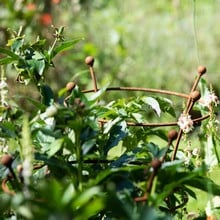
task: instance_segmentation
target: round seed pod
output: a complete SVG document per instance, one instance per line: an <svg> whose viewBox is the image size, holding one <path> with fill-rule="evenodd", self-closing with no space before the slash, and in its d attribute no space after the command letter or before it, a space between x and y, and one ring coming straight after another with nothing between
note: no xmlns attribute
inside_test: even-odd
<svg viewBox="0 0 220 220"><path fill-rule="evenodd" d="M13 157L11 155L7 154L6 154L2 156L0 162L1 164L7 167L10 167L11 166L13 161Z"/></svg>
<svg viewBox="0 0 220 220"><path fill-rule="evenodd" d="M200 66L197 68L197 72L202 75L206 73L206 67L204 66Z"/></svg>
<svg viewBox="0 0 220 220"><path fill-rule="evenodd" d="M178 134L179 133L175 130L170 130L168 133L167 138L168 136L168 140L171 144L172 142L173 141L177 138Z"/></svg>
<svg viewBox="0 0 220 220"><path fill-rule="evenodd" d="M194 100L192 101L196 101L200 99L201 95L199 91L195 90L196 91L191 92L190 97Z"/></svg>
<svg viewBox="0 0 220 220"><path fill-rule="evenodd" d="M66 90L68 91L72 91L75 87L76 86L75 82L68 82L66 85Z"/></svg>
<svg viewBox="0 0 220 220"><path fill-rule="evenodd" d="M85 62L87 65L92 67L94 63L94 57L90 56L88 56L85 58Z"/></svg>
<svg viewBox="0 0 220 220"><path fill-rule="evenodd" d="M151 162L151 166L156 172L159 168L160 169L162 163L160 159L158 158L154 158Z"/></svg>

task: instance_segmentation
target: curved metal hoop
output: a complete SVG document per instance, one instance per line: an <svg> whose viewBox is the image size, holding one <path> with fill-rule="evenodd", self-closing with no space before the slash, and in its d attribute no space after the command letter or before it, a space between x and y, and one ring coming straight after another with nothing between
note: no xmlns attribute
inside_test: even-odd
<svg viewBox="0 0 220 220"><path fill-rule="evenodd" d="M151 88L135 87L108 87L106 90L107 92L112 91L129 91L133 92L136 91L140 91L148 93L156 93L166 95L170 95L180 97L188 100L190 99L190 95L182 93L166 90L155 89ZM142 122L144 123L140 123L130 122L128 121L126 122L128 126L134 126L153 127L160 127L177 126L177 122L156 123L148 123ZM193 119L193 123L199 122L204 120L210 117L210 115L208 114L204 115L204 116ZM99 89L93 90L95 89L91 89L89 90L84 90L81 92L86 93L93 93L99 91ZM101 123L106 123L110 121L111 120L102 119L97 120Z"/></svg>
<svg viewBox="0 0 220 220"><path fill-rule="evenodd" d="M141 91L149 93L157 93L167 95L171 95L187 99L189 99L189 95L187 94L175 92L174 91L164 90L150 88L134 87L110 87L105 90L107 91ZM90 90L84 90L81 92L85 93L89 93L96 92L96 91L92 89ZM99 89L96 90L99 91Z"/></svg>

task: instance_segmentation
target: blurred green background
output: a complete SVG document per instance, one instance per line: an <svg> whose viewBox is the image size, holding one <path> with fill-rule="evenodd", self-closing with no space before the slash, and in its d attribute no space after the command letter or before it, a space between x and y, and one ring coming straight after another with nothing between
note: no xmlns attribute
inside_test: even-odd
<svg viewBox="0 0 220 220"><path fill-rule="evenodd" d="M88 55L92 55L96 58L95 67L100 87L111 81L112 85L149 87L173 90L187 93L196 75L197 65L205 65L208 70L205 79L215 85L216 92L219 93L218 79L220 75L219 68L220 30L217 23L220 18L220 0L153 0L140 0L136 1L130 0L121 1L115 0L108 1L104 0L51 0L39 1L1 0L0 7L0 43L3 47L10 35L6 29L17 30L23 25L23 31L27 38L34 40L38 36L44 37L51 41L53 40L51 24L57 27L64 26L66 39L82 36L84 40L79 43L75 49L60 56L55 61L55 69L51 69L48 79L55 91L63 87L69 80L74 79L84 87L92 87L88 72L82 71L87 69L83 59ZM13 76L13 71L9 71L8 75Z"/></svg>

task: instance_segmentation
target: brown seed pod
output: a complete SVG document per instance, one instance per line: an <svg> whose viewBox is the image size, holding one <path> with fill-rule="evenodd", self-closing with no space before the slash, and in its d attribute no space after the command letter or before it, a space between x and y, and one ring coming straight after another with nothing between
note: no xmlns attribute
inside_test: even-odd
<svg viewBox="0 0 220 220"><path fill-rule="evenodd" d="M202 75L206 73L206 67L204 66L200 66L197 68L197 72Z"/></svg>
<svg viewBox="0 0 220 220"><path fill-rule="evenodd" d="M0 162L1 164L7 167L11 167L13 161L13 157L11 155L7 154L6 154L2 156Z"/></svg>
<svg viewBox="0 0 220 220"><path fill-rule="evenodd" d="M151 162L151 166L156 172L159 168L160 169L162 163L160 159L158 158L154 158Z"/></svg>
<svg viewBox="0 0 220 220"><path fill-rule="evenodd" d="M168 133L167 138L168 136L168 140L171 144L172 142L173 141L177 138L178 134L179 133L175 130L170 130Z"/></svg>
<svg viewBox="0 0 220 220"><path fill-rule="evenodd" d="M88 56L85 58L85 62L87 65L92 67L94 63L94 57L90 56Z"/></svg>
<svg viewBox="0 0 220 220"><path fill-rule="evenodd" d="M190 96L193 100L194 102L200 99L201 95L199 91L196 90L196 91L191 92Z"/></svg>
<svg viewBox="0 0 220 220"><path fill-rule="evenodd" d="M75 82L68 82L66 85L66 90L68 91L72 91L75 87L76 86Z"/></svg>

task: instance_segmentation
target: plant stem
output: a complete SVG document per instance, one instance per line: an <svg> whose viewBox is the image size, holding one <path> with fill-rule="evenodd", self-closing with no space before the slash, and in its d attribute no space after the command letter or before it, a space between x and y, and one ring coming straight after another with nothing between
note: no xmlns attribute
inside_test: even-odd
<svg viewBox="0 0 220 220"><path fill-rule="evenodd" d="M76 138L76 154L78 166L77 172L78 170L78 182L77 180L78 185L77 187L80 192L82 189L82 176L83 164L82 151L80 143L80 136L78 132L77 131Z"/></svg>
<svg viewBox="0 0 220 220"><path fill-rule="evenodd" d="M58 40L58 38L55 38L55 39L51 47L48 52L49 54L50 56Z"/></svg>

